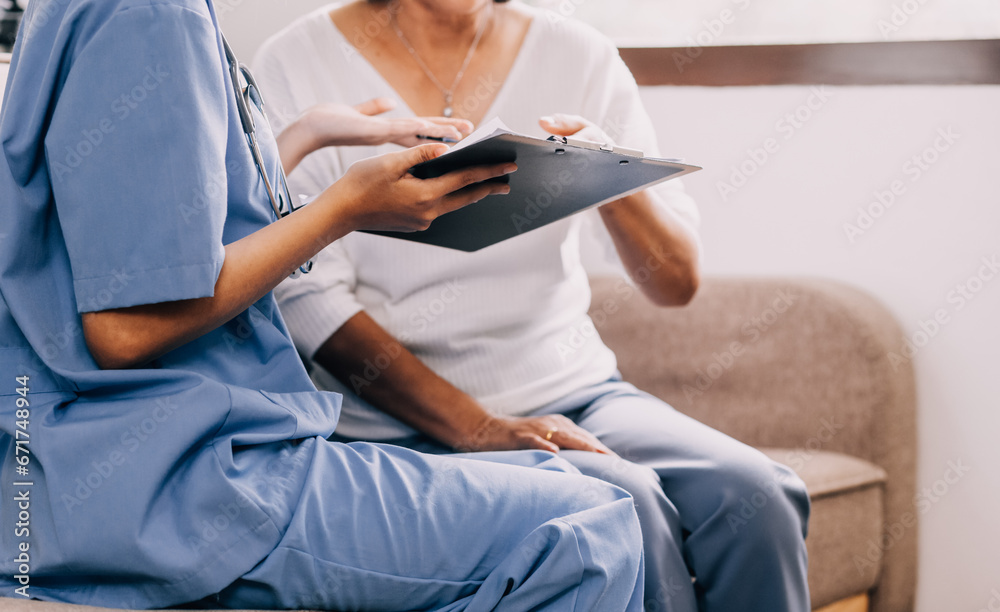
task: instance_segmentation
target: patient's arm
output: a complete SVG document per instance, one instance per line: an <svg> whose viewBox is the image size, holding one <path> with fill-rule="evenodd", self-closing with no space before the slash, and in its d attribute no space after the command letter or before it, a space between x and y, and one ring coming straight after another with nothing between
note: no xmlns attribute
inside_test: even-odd
<svg viewBox="0 0 1000 612"><path fill-rule="evenodd" d="M675 213L657 204L655 192L647 190L601 206L598 210L627 272L649 299L660 306L677 306L687 304L693 297L699 285L700 273L700 248L695 231ZM595 125L580 117L568 115L541 118L540 125L551 133L608 143L609 139Z"/></svg>
<svg viewBox="0 0 1000 612"><path fill-rule="evenodd" d="M361 312L350 319L317 350L314 360L375 407L447 446L460 450L495 450L540 449L554 451L563 448L608 453L612 452L592 435L561 415L537 417L503 417L492 415L472 398L436 374L365 313ZM365 376L365 369L387 352L397 357L371 382ZM545 440L551 430L551 440Z"/></svg>
<svg viewBox="0 0 1000 612"><path fill-rule="evenodd" d="M277 138L279 153L285 172L290 173L308 154L325 147L334 146L381 145L389 142L408 147L424 144L426 140L418 139L417 135L458 140L472 132L472 124L466 120L440 117L405 117L389 118L378 116L395 108L396 103L392 98L374 98L353 107L343 104L323 103L309 108L287 126Z"/></svg>
<svg viewBox="0 0 1000 612"><path fill-rule="evenodd" d="M699 244L693 230L673 212L656 204L654 192L644 191L599 207L598 211L613 240L617 251L628 273L649 299L660 306L678 306L687 304L693 297L699 285Z"/></svg>

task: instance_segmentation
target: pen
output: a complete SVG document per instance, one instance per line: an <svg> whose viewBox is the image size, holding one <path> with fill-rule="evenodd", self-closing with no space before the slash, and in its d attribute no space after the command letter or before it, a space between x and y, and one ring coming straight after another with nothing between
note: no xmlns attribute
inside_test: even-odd
<svg viewBox="0 0 1000 612"><path fill-rule="evenodd" d="M450 138L444 137L439 137L424 135L416 135L416 138L451 144L459 142L458 140Z"/></svg>

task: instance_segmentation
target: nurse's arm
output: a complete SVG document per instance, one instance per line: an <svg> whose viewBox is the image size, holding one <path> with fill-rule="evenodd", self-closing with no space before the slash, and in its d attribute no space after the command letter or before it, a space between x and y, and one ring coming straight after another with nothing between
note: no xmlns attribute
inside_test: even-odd
<svg viewBox="0 0 1000 612"><path fill-rule="evenodd" d="M415 164L435 157L448 150L445 145L427 145L365 160L353 165L344 176L309 205L225 247L225 259L211 297L144 305L87 313L81 317L84 338L95 361L101 369L120 369L140 366L215 329L240 314L328 244L354 230L371 229L410 231L425 229L435 217L493 194L509 192L509 186L496 182L483 182L513 171L517 167L512 164L466 168L434 179L420 180L406 172Z"/></svg>
<svg viewBox="0 0 1000 612"><path fill-rule="evenodd" d="M550 415L535 417L510 417L491 414L473 398L439 376L408 350L365 312L360 312L347 321L316 351L313 359L375 407L449 447L462 451L482 451L540 449L555 452L561 448L606 453L612 453L597 438L562 415ZM365 374L371 363L379 363L387 352L393 356L390 364L382 369L373 382Z"/></svg>

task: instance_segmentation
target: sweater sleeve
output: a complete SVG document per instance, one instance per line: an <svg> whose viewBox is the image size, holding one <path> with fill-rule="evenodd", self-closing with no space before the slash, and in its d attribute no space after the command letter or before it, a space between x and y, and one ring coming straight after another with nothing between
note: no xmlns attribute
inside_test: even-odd
<svg viewBox="0 0 1000 612"><path fill-rule="evenodd" d="M609 41L601 37L602 52L597 54L588 84L584 106L585 118L594 122L618 145L641 150L645 155L655 157L660 155L654 126L642 103L637 85L633 76L618 54L617 48ZM674 179L652 187L648 191L662 210L670 211L695 232L700 222L700 217L695 201L685 192L681 179ZM589 238L597 242L603 255L602 264L610 264L619 274L624 270L609 234L596 209L584 213L584 230Z"/></svg>
<svg viewBox="0 0 1000 612"><path fill-rule="evenodd" d="M354 294L357 281L355 267L342 242L337 240L318 254L312 272L284 280L275 290L275 295L289 331L299 353L309 358L345 323L364 308Z"/></svg>

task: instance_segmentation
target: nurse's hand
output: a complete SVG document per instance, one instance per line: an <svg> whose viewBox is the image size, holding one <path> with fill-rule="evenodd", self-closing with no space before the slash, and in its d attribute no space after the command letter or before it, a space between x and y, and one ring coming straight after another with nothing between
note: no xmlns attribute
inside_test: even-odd
<svg viewBox="0 0 1000 612"><path fill-rule="evenodd" d="M306 110L277 137L280 156L287 174L307 155L322 148L332 146L376 146L388 143L409 147L425 144L426 140L417 138L417 135L460 140L472 132L473 126L468 120L439 117L411 117L389 118L378 116L395 108L398 104L394 99L382 97L373 99L354 106L329 103L318 104Z"/></svg>
<svg viewBox="0 0 1000 612"><path fill-rule="evenodd" d="M444 144L430 144L366 159L353 164L342 178L320 196L332 196L338 207L338 213L353 230L419 231L425 229L439 216L494 194L507 194L510 189L506 183L497 179L516 170L516 164L510 163L464 168L435 178L419 179L409 174L409 169L419 163L433 159L449 150Z"/></svg>
<svg viewBox="0 0 1000 612"><path fill-rule="evenodd" d="M489 451L538 449L556 452L561 449L587 451L615 455L598 438L563 415L548 415L537 417L493 417L483 424L475 434L471 436L466 444L467 448L457 450Z"/></svg>

